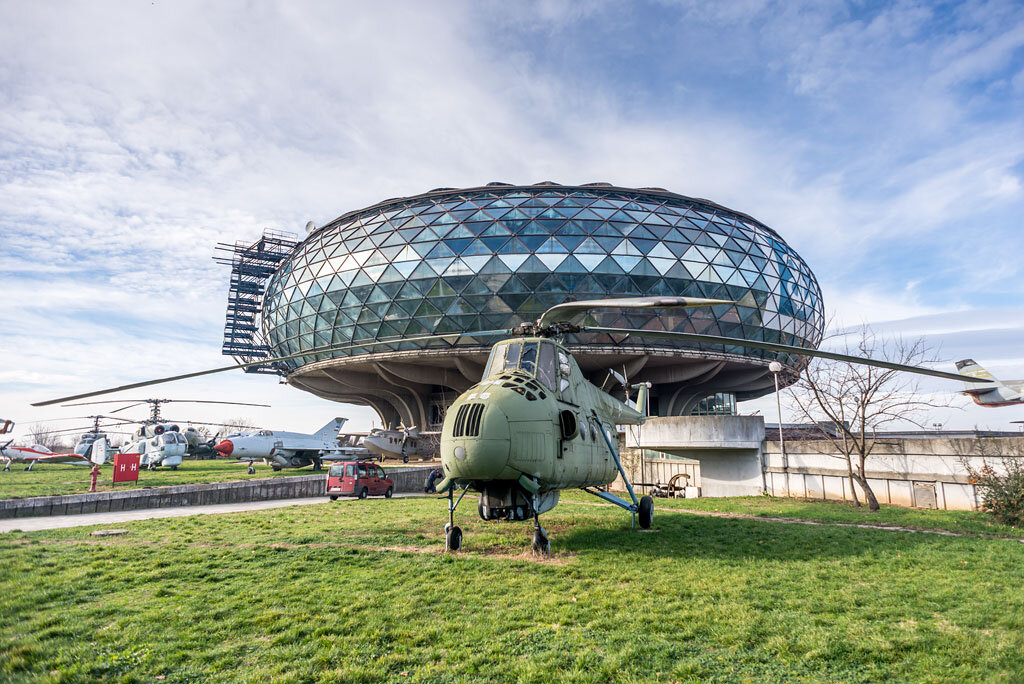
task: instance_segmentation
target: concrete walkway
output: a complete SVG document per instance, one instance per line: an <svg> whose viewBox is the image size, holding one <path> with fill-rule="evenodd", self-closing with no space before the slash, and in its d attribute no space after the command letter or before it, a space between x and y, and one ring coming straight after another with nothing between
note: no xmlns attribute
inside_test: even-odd
<svg viewBox="0 0 1024 684"><path fill-rule="evenodd" d="M326 496L224 504L187 506L130 510L126 511L10 519L0 519L0 533L10 532L19 530L26 532L40 530L75 527L81 526L114 524L140 520L238 512L317 504L332 503ZM394 498L422 496L421 492L395 493ZM357 499L342 498L334 504L357 501Z"/></svg>

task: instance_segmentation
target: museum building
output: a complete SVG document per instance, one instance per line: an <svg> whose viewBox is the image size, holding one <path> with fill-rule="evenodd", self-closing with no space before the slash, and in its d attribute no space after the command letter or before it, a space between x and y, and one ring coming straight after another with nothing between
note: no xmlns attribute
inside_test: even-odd
<svg viewBox="0 0 1024 684"><path fill-rule="evenodd" d="M587 315L584 324L687 332L816 347L823 336L823 306L819 285L806 263L775 231L751 217L706 200L687 197L658 188L630 189L599 182L576 186L546 182L523 186L498 183L467 189L440 188L420 195L391 199L343 215L320 228L310 224L302 242L269 232L256 244L226 245L232 270L224 352L246 362L319 348L395 339L390 344L333 351L267 365L256 370L278 373L291 385L328 399L374 407L386 425L437 426L448 403L479 379L493 338L467 337L408 342L400 337L511 328L536 319L545 309L567 300L656 295L675 295L732 300L736 304L684 310L641 311L599 310ZM614 339L607 335L579 334L564 339L594 384L610 386L608 368L626 373L631 382L651 381L651 413L663 416L735 412L735 403L772 392L775 384L767 364L776 359L797 372L807 359L739 347L643 338Z"/></svg>

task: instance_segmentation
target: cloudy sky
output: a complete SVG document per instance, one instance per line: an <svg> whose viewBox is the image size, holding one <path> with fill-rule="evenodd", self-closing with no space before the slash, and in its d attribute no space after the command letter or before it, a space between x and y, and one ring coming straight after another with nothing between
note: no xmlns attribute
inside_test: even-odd
<svg viewBox="0 0 1024 684"><path fill-rule="evenodd" d="M440 186L475 186L491 181L653 185L709 199L752 215L779 231L810 264L840 325L869 322L888 334L926 335L948 362L970 355L1001 376L1024 379L1024 7L1005 2L622 2L130 2L30 3L7 0L0 5L0 415L28 424L81 414L82 409L30 409L29 401L223 364L220 349L228 271L212 261L215 243L255 239L265 227L298 232L308 219L321 224L351 209ZM252 409L251 419L267 426L304 430L318 427L335 414L350 417L352 429L371 427L371 411L319 400L269 378L238 373L198 379L124 395L269 402L275 409ZM927 422L1008 429L1024 409L967 409L954 384L926 384L958 408L938 411ZM166 415L216 420L241 415L237 408L196 406ZM739 405L775 418L770 398Z"/></svg>

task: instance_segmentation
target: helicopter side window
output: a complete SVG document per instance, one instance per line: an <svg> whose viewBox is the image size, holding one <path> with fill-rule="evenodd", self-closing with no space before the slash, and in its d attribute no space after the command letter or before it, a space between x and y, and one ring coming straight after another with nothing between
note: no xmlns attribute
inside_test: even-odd
<svg viewBox="0 0 1024 684"><path fill-rule="evenodd" d="M534 342L524 343L521 359L520 357L519 368L523 371L532 374L536 374L536 366L538 350L538 343Z"/></svg>
<svg viewBox="0 0 1024 684"><path fill-rule="evenodd" d="M563 392L568 389L570 384L568 379L570 374L570 366L568 357L566 353L560 350L559 349L558 354L559 386L559 391Z"/></svg>
<svg viewBox="0 0 1024 684"><path fill-rule="evenodd" d="M540 347L539 364L538 362L537 375L538 379L550 389L556 389L556 377L554 355L554 349L552 345L547 343L542 343Z"/></svg>

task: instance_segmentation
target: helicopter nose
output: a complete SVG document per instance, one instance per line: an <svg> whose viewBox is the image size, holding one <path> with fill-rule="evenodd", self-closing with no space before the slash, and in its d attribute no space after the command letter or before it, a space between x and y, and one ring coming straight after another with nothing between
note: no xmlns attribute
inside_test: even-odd
<svg viewBox="0 0 1024 684"><path fill-rule="evenodd" d="M214 446L213 450L225 457L230 456L234 449L234 444L229 440L224 440Z"/></svg>

